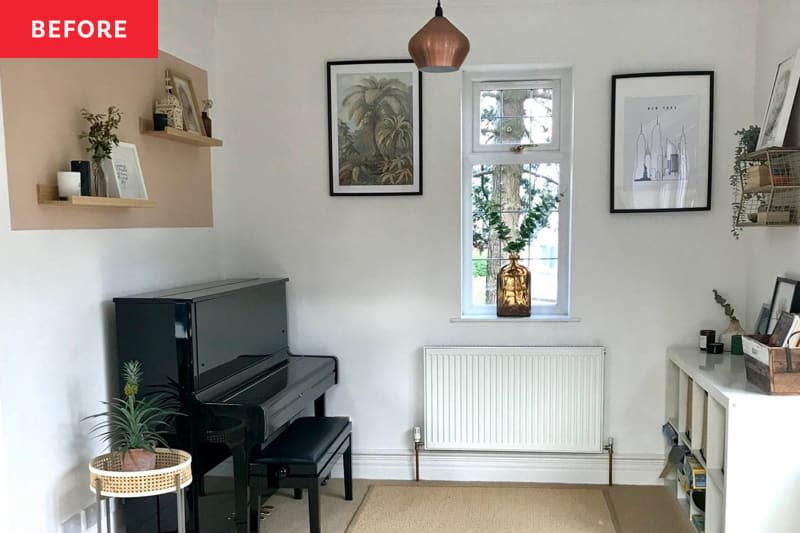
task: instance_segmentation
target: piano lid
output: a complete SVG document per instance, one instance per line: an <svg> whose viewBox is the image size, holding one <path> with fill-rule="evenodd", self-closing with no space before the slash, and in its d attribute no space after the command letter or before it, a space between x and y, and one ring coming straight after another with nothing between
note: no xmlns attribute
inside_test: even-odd
<svg viewBox="0 0 800 533"><path fill-rule="evenodd" d="M220 280L195 284L179 287L114 298L114 302L154 302L158 301L181 302L196 302L216 298L237 291L261 285L266 285L274 283L283 283L288 282L288 278L245 278L239 279Z"/></svg>

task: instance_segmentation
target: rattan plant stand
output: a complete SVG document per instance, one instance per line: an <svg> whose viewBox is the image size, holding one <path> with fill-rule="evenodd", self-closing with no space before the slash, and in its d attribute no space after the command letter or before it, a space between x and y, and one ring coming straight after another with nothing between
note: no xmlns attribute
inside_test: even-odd
<svg viewBox="0 0 800 533"><path fill-rule="evenodd" d="M94 458L89 464L90 476L90 488L97 496L97 513L98 533L101 533L103 500L107 502L111 498L133 498L155 496L175 492L177 499L178 533L186 533L186 525L184 489L192 483L191 455L181 450L174 449L156 448L156 468L152 470L133 472L122 472L122 453L109 453ZM112 533L110 513L110 503L107 503L105 516L107 533Z"/></svg>

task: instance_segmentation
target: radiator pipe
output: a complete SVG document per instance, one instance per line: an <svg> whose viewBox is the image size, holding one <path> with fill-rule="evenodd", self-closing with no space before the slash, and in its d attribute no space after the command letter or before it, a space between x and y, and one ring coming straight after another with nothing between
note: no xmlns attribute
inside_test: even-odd
<svg viewBox="0 0 800 533"><path fill-rule="evenodd" d="M608 485L611 486L613 485L613 465L614 443L613 438L608 438L607 444L603 448L608 454Z"/></svg>
<svg viewBox="0 0 800 533"><path fill-rule="evenodd" d="M415 478L416 482L420 482L420 470L419 449L423 444L421 432L421 427L413 427L413 439L415 454Z"/></svg>

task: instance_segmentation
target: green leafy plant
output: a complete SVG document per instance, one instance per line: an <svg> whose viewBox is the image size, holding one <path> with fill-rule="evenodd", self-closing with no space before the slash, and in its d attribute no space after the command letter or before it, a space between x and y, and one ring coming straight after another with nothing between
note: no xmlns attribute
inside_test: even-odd
<svg viewBox="0 0 800 533"><path fill-rule="evenodd" d="M147 398L137 398L143 372L141 362L133 360L124 363L121 372L125 381L124 390L125 398L114 398L108 402L101 402L108 407L108 411L89 416L83 419L106 418L92 427L91 431L104 441L110 443L112 451L124 453L134 449L143 449L152 453L157 445L168 446L161 433L169 427L167 419L179 413L171 409L165 409L162 405L162 398L157 395Z"/></svg>
<svg viewBox="0 0 800 533"><path fill-rule="evenodd" d="M714 298L716 303L723 307L726 316L732 321L738 321L735 315L735 311L733 307L728 303L727 299L722 296L716 289L713 289Z"/></svg>
<svg viewBox="0 0 800 533"><path fill-rule="evenodd" d="M738 240L740 236L740 228L738 225L738 220L741 208L742 192L743 185L746 175L748 166L744 158L748 154L755 151L760 133L760 127L752 125L736 131L735 135L739 138L735 151L733 171L729 179L733 190L734 198L732 205L733 210L732 217L732 224L731 233Z"/></svg>
<svg viewBox="0 0 800 533"><path fill-rule="evenodd" d="M122 114L116 106L110 106L105 114L101 113L97 114L92 113L85 109L81 109L81 115L89 124L89 130L81 133L78 138L87 140L89 144L87 151L96 162L109 158L113 147L119 145L119 140L115 132L121 122Z"/></svg>
<svg viewBox="0 0 800 533"><path fill-rule="evenodd" d="M474 198L479 216L493 229L498 240L504 243L504 251L510 254L518 254L536 234L541 229L547 227L550 216L558 207L562 195L548 188L537 189L531 196L535 198L525 212L519 227L514 231L504 222L501 202L478 197Z"/></svg>

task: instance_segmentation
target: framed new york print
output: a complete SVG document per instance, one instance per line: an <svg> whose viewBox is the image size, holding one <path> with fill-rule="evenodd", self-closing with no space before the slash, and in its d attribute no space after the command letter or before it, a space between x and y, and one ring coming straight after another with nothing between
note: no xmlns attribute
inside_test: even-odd
<svg viewBox="0 0 800 533"><path fill-rule="evenodd" d="M714 83L713 71L677 72L616 75L612 77L611 172L610 200L612 213L711 210L711 168L713 125L713 101Z"/></svg>

